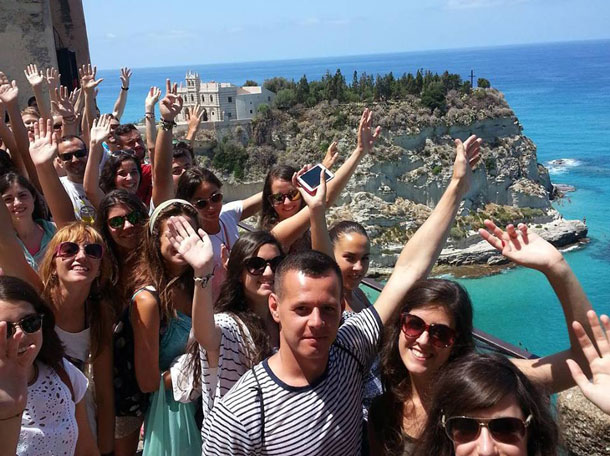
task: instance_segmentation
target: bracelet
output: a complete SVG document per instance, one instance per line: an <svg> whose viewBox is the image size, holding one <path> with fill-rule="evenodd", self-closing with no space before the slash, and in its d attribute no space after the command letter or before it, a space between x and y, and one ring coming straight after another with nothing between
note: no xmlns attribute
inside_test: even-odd
<svg viewBox="0 0 610 456"><path fill-rule="evenodd" d="M145 113L145 119L150 120L154 120L155 118L155 117L154 113Z"/></svg>
<svg viewBox="0 0 610 456"><path fill-rule="evenodd" d="M214 274L216 267L214 267L213 271L210 273L202 277L195 277L193 278L195 283L199 285L202 289L206 288L210 280L214 275Z"/></svg>
<svg viewBox="0 0 610 456"><path fill-rule="evenodd" d="M161 128L165 131L168 131L172 130L173 127L176 126L176 122L169 120L170 121L163 119L160 120L160 124Z"/></svg>
<svg viewBox="0 0 610 456"><path fill-rule="evenodd" d="M121 91L122 90L126 91L129 90L129 87L121 87Z"/></svg>
<svg viewBox="0 0 610 456"><path fill-rule="evenodd" d="M76 116L70 116L68 117L63 117L63 122L68 123L74 123L76 120Z"/></svg>
<svg viewBox="0 0 610 456"><path fill-rule="evenodd" d="M24 410L22 410L22 411L15 415L8 417L4 418L0 418L0 421L6 421L14 419L21 416L23 414Z"/></svg>

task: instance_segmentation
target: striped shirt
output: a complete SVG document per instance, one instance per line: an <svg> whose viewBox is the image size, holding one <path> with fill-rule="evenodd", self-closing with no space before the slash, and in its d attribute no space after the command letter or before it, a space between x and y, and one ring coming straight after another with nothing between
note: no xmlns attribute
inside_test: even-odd
<svg viewBox="0 0 610 456"><path fill-rule="evenodd" d="M323 375L310 385L302 387L293 387L282 382L271 370L266 359L247 372L214 408L205 421L203 432L204 438L203 455L306 455L343 456L360 454L362 431L362 409L363 379L376 353L382 325L376 310L371 307L359 313L340 327L335 342L331 347L327 367Z"/></svg>

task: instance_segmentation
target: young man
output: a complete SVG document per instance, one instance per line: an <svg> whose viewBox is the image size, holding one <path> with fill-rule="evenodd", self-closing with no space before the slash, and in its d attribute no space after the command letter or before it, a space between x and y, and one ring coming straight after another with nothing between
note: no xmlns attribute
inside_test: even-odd
<svg viewBox="0 0 610 456"><path fill-rule="evenodd" d="M80 137L76 136L65 136L60 139L58 146L58 162L61 169L65 172L65 176L60 177L60 180L73 205L76 217L78 219L93 223L95 212L94 208L87 198L83 185L84 174L88 156L88 150L86 145Z"/></svg>

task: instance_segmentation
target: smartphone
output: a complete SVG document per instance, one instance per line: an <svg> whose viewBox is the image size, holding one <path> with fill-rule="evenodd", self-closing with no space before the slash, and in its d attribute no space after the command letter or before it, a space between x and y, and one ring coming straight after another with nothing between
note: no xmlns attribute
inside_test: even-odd
<svg viewBox="0 0 610 456"><path fill-rule="evenodd" d="M321 164L318 164L312 168L308 171L297 177L299 183L309 194L314 195L318 186L320 185L320 176L323 169L327 183L334 178L334 174Z"/></svg>

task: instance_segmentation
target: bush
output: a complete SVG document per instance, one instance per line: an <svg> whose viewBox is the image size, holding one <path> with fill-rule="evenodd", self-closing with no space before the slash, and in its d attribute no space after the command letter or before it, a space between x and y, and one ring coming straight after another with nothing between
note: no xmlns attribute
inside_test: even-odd
<svg viewBox="0 0 610 456"><path fill-rule="evenodd" d="M480 88L486 89L491 87L490 81L484 78L478 78L477 82L477 86Z"/></svg>
<svg viewBox="0 0 610 456"><path fill-rule="evenodd" d="M446 105L444 87L441 82L432 82L423 90L421 98L421 103L428 108L429 108L432 113L435 109L439 109L443 114L446 110Z"/></svg>
<svg viewBox="0 0 610 456"><path fill-rule="evenodd" d="M277 94L275 98L273 104L279 109L288 109L296 104L297 100L296 94L293 89L281 89Z"/></svg>
<svg viewBox="0 0 610 456"><path fill-rule="evenodd" d="M216 168L232 174L239 179L244 177L244 167L248 157L248 155L244 148L238 143L228 139L226 136L216 147L214 150L214 156L211 164Z"/></svg>
<svg viewBox="0 0 610 456"><path fill-rule="evenodd" d="M434 175L438 175L442 171L442 167L440 164L435 166L432 169L432 174Z"/></svg>

